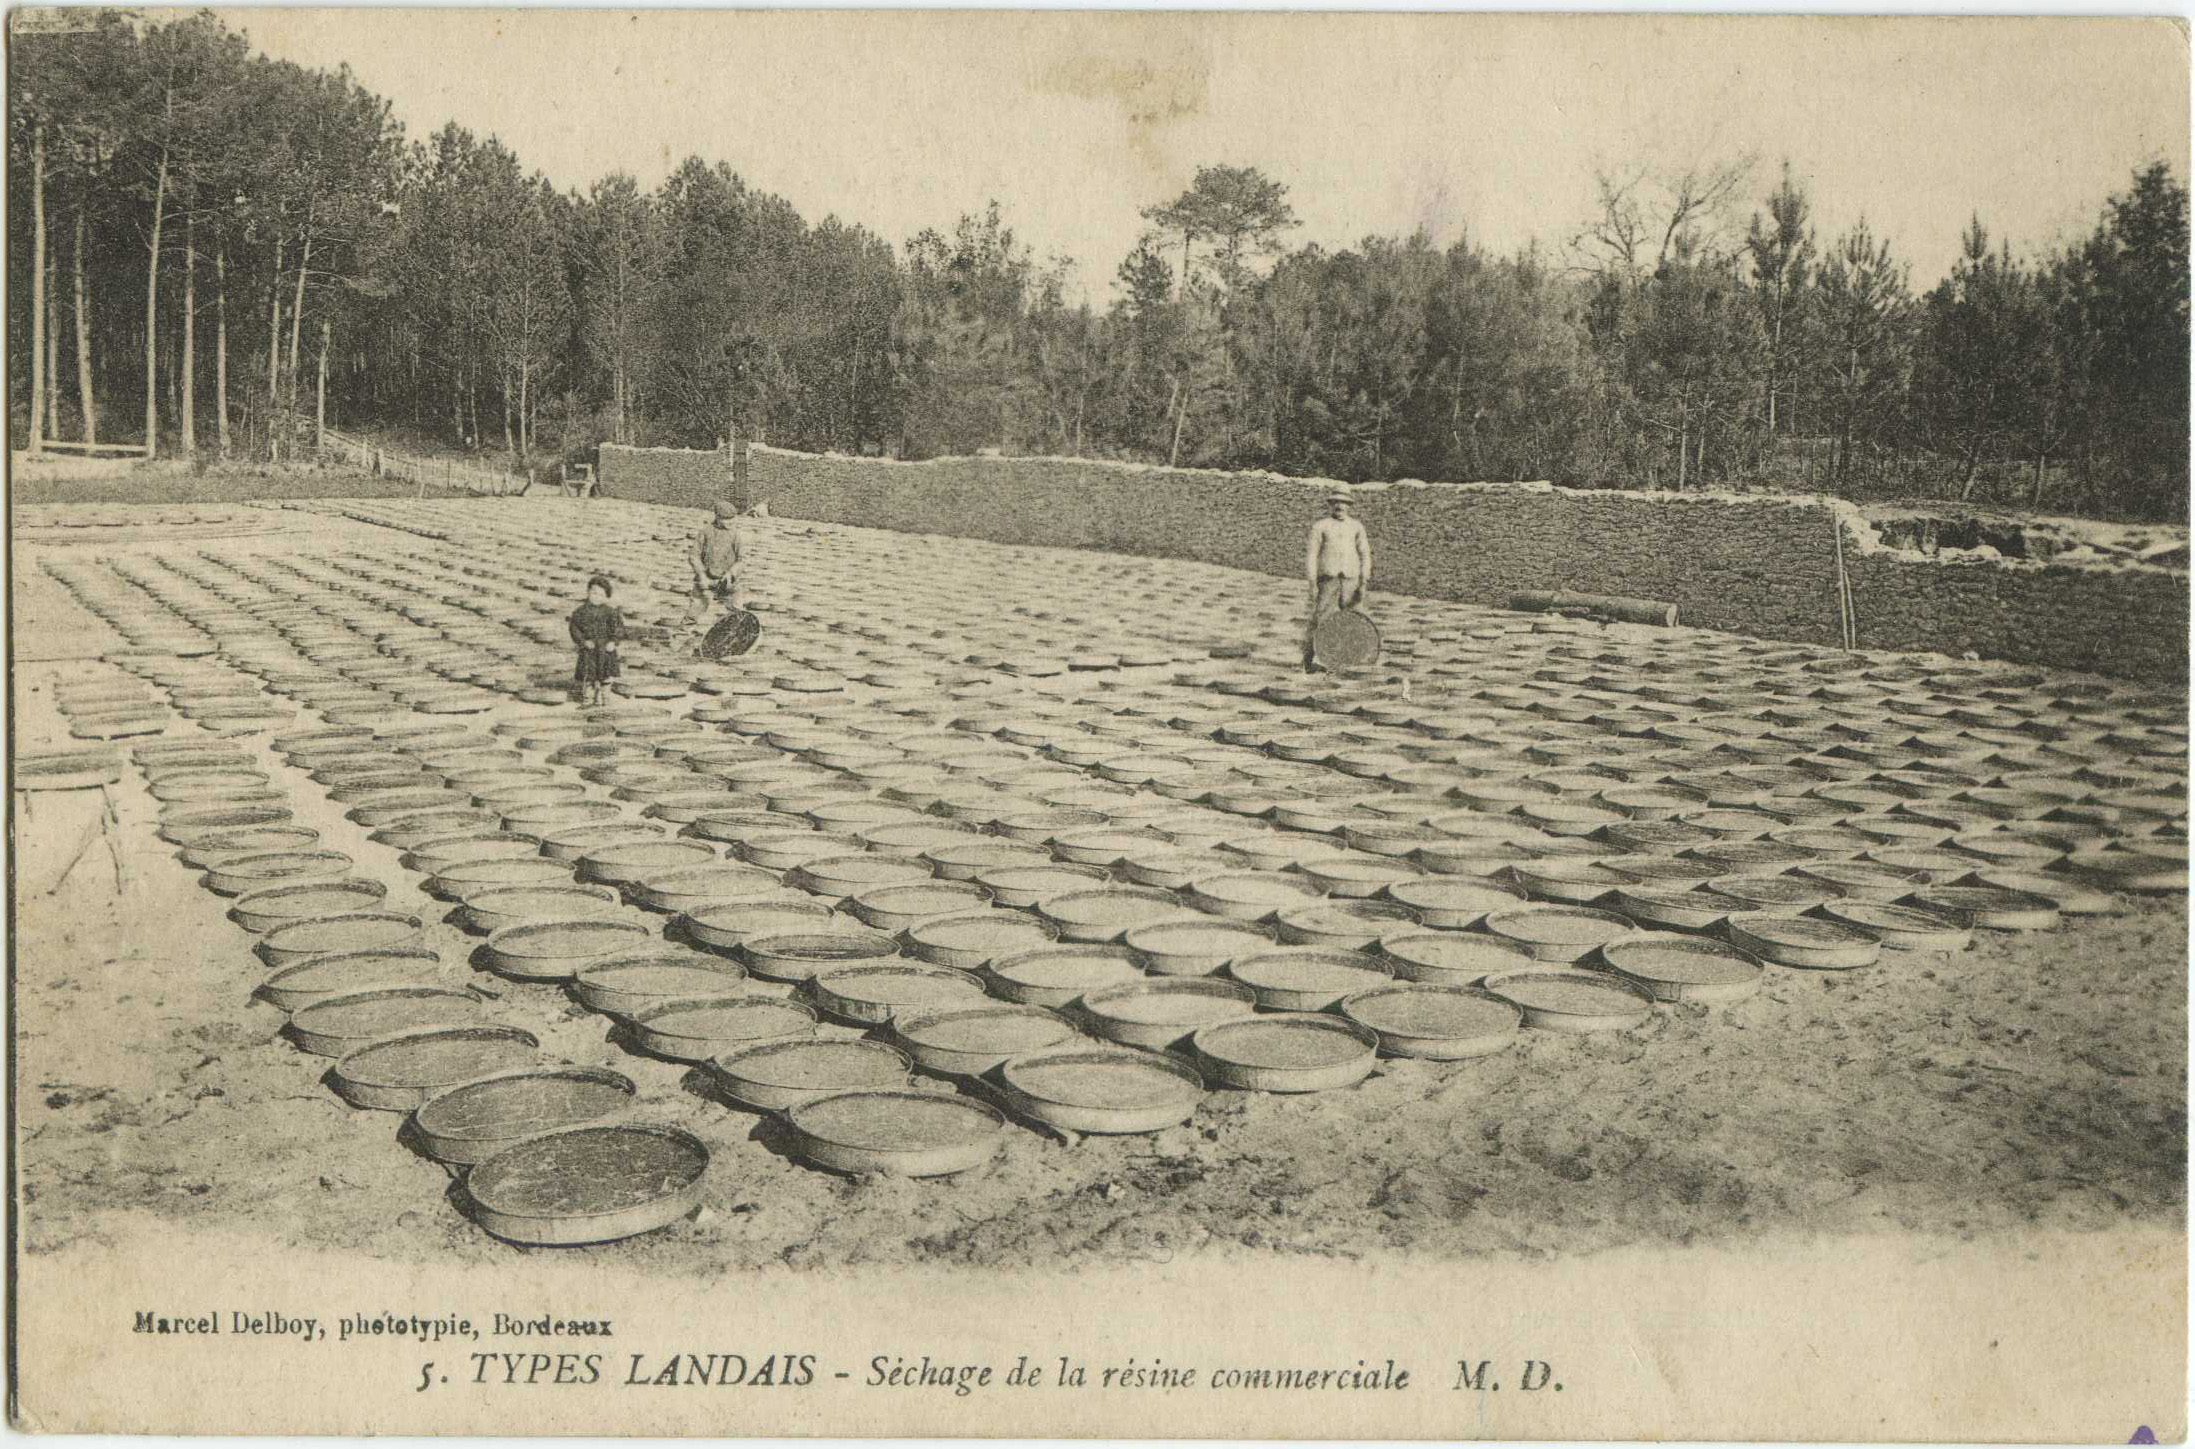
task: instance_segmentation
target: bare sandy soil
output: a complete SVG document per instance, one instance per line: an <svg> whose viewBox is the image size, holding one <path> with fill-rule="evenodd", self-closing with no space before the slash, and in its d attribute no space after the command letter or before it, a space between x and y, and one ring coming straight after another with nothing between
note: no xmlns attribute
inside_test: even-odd
<svg viewBox="0 0 2195 1449"><path fill-rule="evenodd" d="M1761 993L1729 1008L1664 1007L1637 1030L1586 1038L1530 1032L1501 1056L1449 1066L1390 1060L1360 1088L1301 1097L1215 1092L1187 1126L1151 1136L1066 1143L1021 1130L990 1165L941 1181L847 1179L789 1159L767 1121L713 1097L701 1074L612 1045L605 1023L548 986L496 982L501 1018L537 1031L547 1056L614 1066L640 1084L645 1115L694 1130L715 1152L703 1211L665 1231L586 1253L637 1273L701 1277L776 1263L806 1268L863 1263L1098 1264L1202 1255L1538 1257L1805 1233L1975 1235L2184 1222L2186 1165L2186 903L2128 900L2128 913L2031 934L1989 933L1957 956L1898 957L1855 973L1771 970ZM192 1227L246 1228L285 1250L340 1246L392 1260L490 1262L522 1253L483 1234L452 1205L448 1174L399 1139L397 1115L349 1109L317 1080L326 1063L277 1039L283 1016L250 994L266 972L223 906L153 833L157 806L133 771L117 792L129 877L122 891L98 855L49 897L74 804L49 795L20 855L13 1004L21 1232L31 1253L158 1234L187 1252ZM245 741L324 841L391 886L388 904L430 918L429 944L460 963L477 947L367 833L262 741ZM18 550L16 602L42 631L98 647L99 632ZM15 679L19 749L65 741L51 692L57 665L30 664Z"/></svg>

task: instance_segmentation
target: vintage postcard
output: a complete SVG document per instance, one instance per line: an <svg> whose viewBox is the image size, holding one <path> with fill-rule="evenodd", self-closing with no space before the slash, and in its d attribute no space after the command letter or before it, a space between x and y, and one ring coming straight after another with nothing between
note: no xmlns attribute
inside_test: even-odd
<svg viewBox="0 0 2195 1449"><path fill-rule="evenodd" d="M76 7L8 12L9 1420L30 1432L2179 1443L2187 1433L2189 33L2173 19Z"/></svg>

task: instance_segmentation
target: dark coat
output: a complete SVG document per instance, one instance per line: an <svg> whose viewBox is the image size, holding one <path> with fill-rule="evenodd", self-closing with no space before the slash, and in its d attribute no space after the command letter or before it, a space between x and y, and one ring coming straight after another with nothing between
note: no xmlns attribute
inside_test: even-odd
<svg viewBox="0 0 2195 1449"><path fill-rule="evenodd" d="M596 604L590 601L579 606L570 616L569 633L578 651L574 680L583 685L615 678L621 674L621 660L616 646L626 635L621 614L614 606Z"/></svg>

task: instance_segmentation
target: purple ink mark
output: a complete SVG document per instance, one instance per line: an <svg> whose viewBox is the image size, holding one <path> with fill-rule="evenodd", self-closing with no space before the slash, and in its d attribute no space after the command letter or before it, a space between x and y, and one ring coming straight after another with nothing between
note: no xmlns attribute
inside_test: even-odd
<svg viewBox="0 0 2195 1449"><path fill-rule="evenodd" d="M2158 1442L2153 1432L2148 1425L2138 1426L2132 1437L2127 1442L2131 1445L2154 1445Z"/></svg>

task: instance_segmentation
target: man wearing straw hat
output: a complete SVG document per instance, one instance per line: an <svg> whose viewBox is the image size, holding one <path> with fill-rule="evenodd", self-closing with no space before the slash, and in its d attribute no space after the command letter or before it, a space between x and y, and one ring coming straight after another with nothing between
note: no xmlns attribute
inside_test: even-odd
<svg viewBox="0 0 2195 1449"><path fill-rule="evenodd" d="M1355 608L1361 601L1373 571L1368 536L1362 522L1352 516L1352 498L1338 489L1325 498L1326 513L1310 528L1305 569L1309 586L1309 611L1304 635L1303 666L1305 672L1318 672L1314 639L1320 622L1337 609Z"/></svg>
<svg viewBox="0 0 2195 1449"><path fill-rule="evenodd" d="M748 543L736 523L740 512L736 504L722 499L713 502L713 522L697 534L688 556L694 584L694 598L686 619L690 623L699 616L712 597L736 608L745 608L745 597L737 574Z"/></svg>

